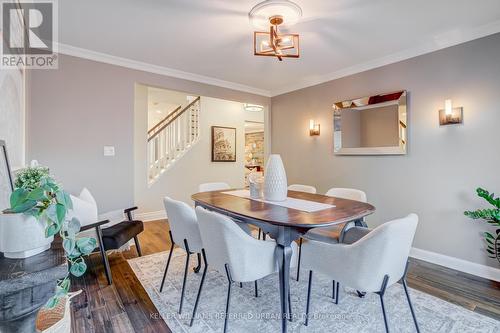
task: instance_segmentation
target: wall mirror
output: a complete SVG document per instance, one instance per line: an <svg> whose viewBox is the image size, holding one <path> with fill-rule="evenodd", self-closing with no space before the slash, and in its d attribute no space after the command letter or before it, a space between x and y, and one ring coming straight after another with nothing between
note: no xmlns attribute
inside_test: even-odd
<svg viewBox="0 0 500 333"><path fill-rule="evenodd" d="M341 155L397 155L406 154L407 136L407 92L403 90L396 92L371 96L333 103L334 120L334 153Z"/></svg>

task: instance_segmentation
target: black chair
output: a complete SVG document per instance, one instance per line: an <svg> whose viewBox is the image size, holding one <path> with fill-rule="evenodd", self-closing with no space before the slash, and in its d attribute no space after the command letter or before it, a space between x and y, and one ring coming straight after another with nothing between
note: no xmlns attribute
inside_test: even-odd
<svg viewBox="0 0 500 333"><path fill-rule="evenodd" d="M111 221L105 220L93 224L87 225L81 228L81 231L89 230L95 228L100 252L105 270L106 277L109 285L112 285L112 276L106 251L119 249L133 238L135 243L137 252L139 256L142 256L140 245L137 237L144 229L143 221L134 220L131 212L139 207L132 207L124 210L124 213L128 219L107 228L100 228Z"/></svg>

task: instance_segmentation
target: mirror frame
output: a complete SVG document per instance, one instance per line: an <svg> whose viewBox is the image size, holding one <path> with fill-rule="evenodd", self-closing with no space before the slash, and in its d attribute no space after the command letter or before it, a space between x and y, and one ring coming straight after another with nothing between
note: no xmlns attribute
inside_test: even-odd
<svg viewBox="0 0 500 333"><path fill-rule="evenodd" d="M334 154L339 155L405 155L407 152L407 137L408 132L407 113L407 90L370 96L337 102L333 104L333 146ZM344 148L336 141L341 141L337 133L341 133L341 111L352 109L360 110L376 108L390 105L398 105L399 133L399 145L386 147L366 147Z"/></svg>

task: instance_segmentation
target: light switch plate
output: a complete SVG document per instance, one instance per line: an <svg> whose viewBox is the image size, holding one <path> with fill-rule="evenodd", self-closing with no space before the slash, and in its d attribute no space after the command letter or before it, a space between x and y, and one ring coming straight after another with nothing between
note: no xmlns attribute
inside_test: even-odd
<svg viewBox="0 0 500 333"><path fill-rule="evenodd" d="M103 153L104 151L104 156L115 156L115 147L113 146L104 146Z"/></svg>

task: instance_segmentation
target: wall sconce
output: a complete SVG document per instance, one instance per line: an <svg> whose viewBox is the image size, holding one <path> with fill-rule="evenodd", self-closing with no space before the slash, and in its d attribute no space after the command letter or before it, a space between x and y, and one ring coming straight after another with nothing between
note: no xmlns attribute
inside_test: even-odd
<svg viewBox="0 0 500 333"><path fill-rule="evenodd" d="M445 102L445 108L439 110L439 121L440 125L461 124L463 120L463 107L457 107L453 108L451 99L446 99Z"/></svg>
<svg viewBox="0 0 500 333"><path fill-rule="evenodd" d="M320 124L315 124L314 120L312 119L311 118L310 123L309 130L310 136L319 136L320 134Z"/></svg>

